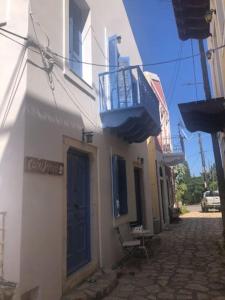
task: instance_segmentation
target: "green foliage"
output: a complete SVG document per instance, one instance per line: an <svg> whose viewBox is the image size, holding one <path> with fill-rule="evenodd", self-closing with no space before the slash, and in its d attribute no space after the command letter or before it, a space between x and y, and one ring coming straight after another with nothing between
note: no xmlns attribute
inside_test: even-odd
<svg viewBox="0 0 225 300"><path fill-rule="evenodd" d="M195 176L191 177L190 170L187 162L182 163L184 164L178 164L175 168L174 172L176 177L175 176L175 180L176 202L181 201L185 204L192 204L199 203L201 200L203 193L205 190L203 176ZM217 190L218 188L216 178L216 171L215 164L209 168L209 170L206 175L209 190Z"/></svg>
<svg viewBox="0 0 225 300"><path fill-rule="evenodd" d="M186 205L182 205L182 207L180 209L180 214L183 214L181 215L188 213L189 213L189 211Z"/></svg>
<svg viewBox="0 0 225 300"><path fill-rule="evenodd" d="M218 185L217 181L210 181L209 184L209 190L216 191L214 190L218 190Z"/></svg>
<svg viewBox="0 0 225 300"><path fill-rule="evenodd" d="M184 203L189 204L199 203L201 201L202 195L205 189L204 186L204 182L202 177L200 176L198 177L190 177L190 178L187 183L187 191L184 195L183 200Z"/></svg>
<svg viewBox="0 0 225 300"><path fill-rule="evenodd" d="M175 178L175 183L176 201L178 202L183 200L183 197L187 190L186 179L188 171L187 165L183 164L178 164L175 168L174 172L176 177Z"/></svg>

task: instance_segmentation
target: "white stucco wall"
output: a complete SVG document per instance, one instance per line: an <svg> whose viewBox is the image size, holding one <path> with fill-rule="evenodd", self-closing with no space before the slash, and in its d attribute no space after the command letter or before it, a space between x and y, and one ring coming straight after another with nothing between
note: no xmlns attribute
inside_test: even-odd
<svg viewBox="0 0 225 300"><path fill-rule="evenodd" d="M217 14L213 14L212 22L210 24L210 32L213 34L207 39L208 45L208 49L213 49L220 46L224 45L225 39L225 4L223 0L210 0L210 7L216 10ZM212 52L212 58L208 61L210 66L213 90L212 93L214 97L225 97L225 58L224 53L225 49L223 48ZM218 135L220 145L222 161L224 170L225 170L225 135L221 131Z"/></svg>
<svg viewBox="0 0 225 300"><path fill-rule="evenodd" d="M24 130L25 126L24 105L24 96L26 89L26 63L27 55L26 48L16 42L26 44L24 40L11 35L1 30L0 41L1 45L0 50L0 91L1 89L0 98L0 211L6 211L5 237L4 258L4 273L3 275L6 280L13 281L19 284L20 278L21 235L22 204L23 196L23 180L24 146ZM18 0L6 1L0 5L2 10L6 9L5 13L1 10L0 20L0 24L4 23L3 29L11 30L20 34L26 37L28 30L28 1L24 0Z"/></svg>
<svg viewBox="0 0 225 300"><path fill-rule="evenodd" d="M92 251L95 263L104 267L111 267L121 255L121 251L118 240L113 228L116 224L130 221L136 219L136 209L134 189L133 163L140 157L144 158L143 172L144 176L145 218L145 226L152 230L152 208L147 159L148 160L146 143L130 145L115 136L108 133L103 133L99 116L98 73L109 69L105 67L90 67L92 83L87 84L70 72L62 59L57 58L51 74L53 82L51 90L48 76L43 67L43 61L38 48L33 48L28 52L27 72L23 77L15 108L11 116L14 132L9 126L9 132L5 130L1 142L5 147L1 157L4 168L0 168L1 187L4 191L5 196L0 208L7 211L7 239L5 263L7 279L14 280L20 283L20 295L34 288L39 287L39 299L43 300L60 299L63 288L66 288L65 260L66 196L65 191L66 187L65 172L64 176L55 176L24 173L23 166L24 157L29 156L62 162L66 160L64 137L68 137L72 144L79 145L85 151L85 145L80 144L82 128L94 131L94 141L93 146L96 150L95 162L93 166L92 187L94 191L91 199L93 232ZM50 41L49 49L62 55L67 54L66 37L68 0L48 0L30 1L30 8L25 0L12 1L12 6L16 13L11 29L15 32L26 35L27 21L29 22L29 38L44 47L48 46L46 35ZM107 39L114 34L121 35L123 42L119 45L121 55L130 56L131 64L135 65L142 62L121 0L109 1L98 0L90 1L86 2L90 6L92 30L90 31L92 44L92 61L101 64L107 64ZM111 177L111 156L114 152L126 158L127 166L128 198L129 214L117 220L113 219L112 212ZM5 45L0 51L10 62L16 62L21 49L18 44L13 52L6 50L11 46L11 42L4 40ZM1 80L4 75L4 87L8 85L14 69L14 63L9 65L5 62L5 71L0 70ZM15 259L15 264L9 263L9 257ZM17 114L21 109L23 113ZM28 79L26 87L26 75ZM25 100L26 106L22 106Z"/></svg>

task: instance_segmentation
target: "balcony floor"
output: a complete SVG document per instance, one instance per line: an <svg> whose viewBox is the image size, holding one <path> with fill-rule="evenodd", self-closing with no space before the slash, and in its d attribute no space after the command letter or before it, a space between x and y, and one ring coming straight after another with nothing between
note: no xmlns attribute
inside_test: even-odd
<svg viewBox="0 0 225 300"><path fill-rule="evenodd" d="M140 143L146 140L150 136L156 136L160 133L161 129L159 125L153 118L146 109L142 106L136 106L134 107L119 109L111 111L103 112L101 114L102 123L108 125L103 127L111 130L110 131L130 143Z"/></svg>

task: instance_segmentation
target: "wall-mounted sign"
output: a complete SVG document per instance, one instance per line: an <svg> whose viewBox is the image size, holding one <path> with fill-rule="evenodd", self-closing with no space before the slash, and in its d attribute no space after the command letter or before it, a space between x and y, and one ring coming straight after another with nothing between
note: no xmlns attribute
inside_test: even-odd
<svg viewBox="0 0 225 300"><path fill-rule="evenodd" d="M47 174L57 176L63 175L64 170L64 166L63 163L42 159L31 157L25 157L25 171L28 172L36 173Z"/></svg>

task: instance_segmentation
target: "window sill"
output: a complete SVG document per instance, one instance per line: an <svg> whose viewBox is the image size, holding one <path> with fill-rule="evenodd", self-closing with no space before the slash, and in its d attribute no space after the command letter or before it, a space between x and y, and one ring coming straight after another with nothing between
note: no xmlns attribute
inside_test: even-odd
<svg viewBox="0 0 225 300"><path fill-rule="evenodd" d="M77 75L71 71L69 67L67 66L65 66L64 73L64 77L79 89L83 92L89 96L94 100L96 99L96 95L92 86L87 83L87 82Z"/></svg>

